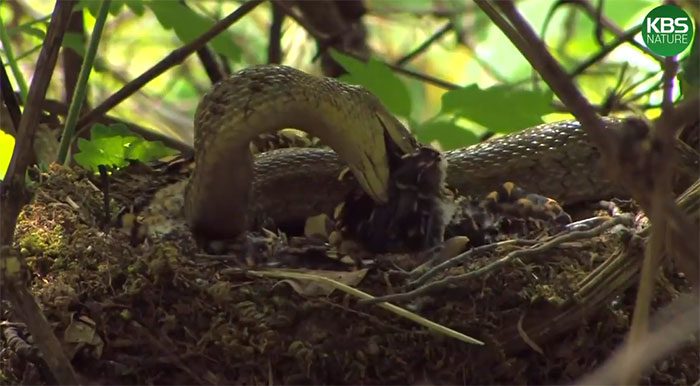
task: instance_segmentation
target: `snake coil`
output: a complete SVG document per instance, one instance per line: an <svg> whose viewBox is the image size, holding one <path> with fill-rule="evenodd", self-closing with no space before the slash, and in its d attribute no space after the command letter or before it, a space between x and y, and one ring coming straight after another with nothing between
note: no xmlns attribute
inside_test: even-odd
<svg viewBox="0 0 700 386"><path fill-rule="evenodd" d="M339 172L348 165L362 188L379 203L387 200L388 172L385 144L385 134L407 153L418 147L416 141L396 118L370 93L362 87L348 85L333 79L313 76L286 66L266 65L246 69L217 84L201 101L195 116L195 169L185 192L185 215L194 232L212 238L230 238L248 229L251 219L261 210L280 224L332 210L355 185L338 179ZM482 194L507 181L512 181L527 190L539 193L566 203L595 199L625 193L622 188L604 178L600 167L600 156L577 121L565 121L540 125L511 135L492 139L476 145L442 153L448 165L447 183L464 194ZM334 150L304 148L275 150L253 157L249 150L249 142L258 135L287 127L301 129L319 138ZM609 130L625 126L625 120L604 118Z"/></svg>

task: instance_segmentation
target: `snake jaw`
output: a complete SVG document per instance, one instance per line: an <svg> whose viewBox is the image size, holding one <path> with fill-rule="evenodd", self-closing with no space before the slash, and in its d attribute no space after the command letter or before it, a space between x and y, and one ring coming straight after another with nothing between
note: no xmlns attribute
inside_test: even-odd
<svg viewBox="0 0 700 386"><path fill-rule="evenodd" d="M358 165L351 164L350 168L363 189L375 202L383 204L389 200L389 175L390 171L387 162L387 153L395 152L399 155L409 154L419 149L419 144L403 124L386 110L378 99L371 94L367 94L367 99L372 106L377 128L371 132L382 133L378 137L383 137L384 141L373 141L372 146L366 146Z"/></svg>
<svg viewBox="0 0 700 386"><path fill-rule="evenodd" d="M385 141L391 141L398 149L403 154L408 154L418 149L420 146L416 139L406 127L396 118L392 114L388 114L384 108L375 110L375 115L377 120L382 127L385 134ZM378 100L377 103L381 103Z"/></svg>
<svg viewBox="0 0 700 386"><path fill-rule="evenodd" d="M358 165L351 165L350 168L353 173L356 177L363 190L375 201L380 203L384 203L388 201L388 186L389 182L388 167L381 168L373 159L372 154L364 153L362 159L362 163ZM383 164L387 164L385 160Z"/></svg>

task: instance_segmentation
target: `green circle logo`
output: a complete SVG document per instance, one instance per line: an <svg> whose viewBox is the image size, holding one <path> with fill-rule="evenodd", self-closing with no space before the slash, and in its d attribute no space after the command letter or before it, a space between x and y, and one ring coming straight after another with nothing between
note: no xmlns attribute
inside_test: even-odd
<svg viewBox="0 0 700 386"><path fill-rule="evenodd" d="M671 56L679 54L683 51L691 44L693 36L693 25L691 20L687 13L682 9L673 5L662 5L655 8L648 13L643 22L642 29L643 40L648 48L655 53L662 56Z"/></svg>

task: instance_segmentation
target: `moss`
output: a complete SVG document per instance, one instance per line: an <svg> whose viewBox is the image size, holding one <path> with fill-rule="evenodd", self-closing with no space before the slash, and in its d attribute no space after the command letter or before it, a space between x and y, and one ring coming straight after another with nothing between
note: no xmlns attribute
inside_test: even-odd
<svg viewBox="0 0 700 386"><path fill-rule="evenodd" d="M25 256L34 255L40 255L59 256L66 247L66 238L64 234L65 230L61 225L56 225L52 227L37 228L34 232L26 233L16 241L20 249L21 253Z"/></svg>

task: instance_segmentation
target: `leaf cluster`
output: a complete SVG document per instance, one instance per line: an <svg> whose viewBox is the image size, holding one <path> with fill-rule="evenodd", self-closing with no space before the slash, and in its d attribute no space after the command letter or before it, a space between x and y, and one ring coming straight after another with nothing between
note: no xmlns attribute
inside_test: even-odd
<svg viewBox="0 0 700 386"><path fill-rule="evenodd" d="M131 162L139 162L146 163L177 154L176 150L169 148L159 141L148 141L131 131L123 124L115 124L107 126L100 124L95 124L91 129L89 141L80 137L77 143L79 152L74 155L74 159L80 166L97 173L100 166L105 166L110 169L127 167Z"/></svg>

